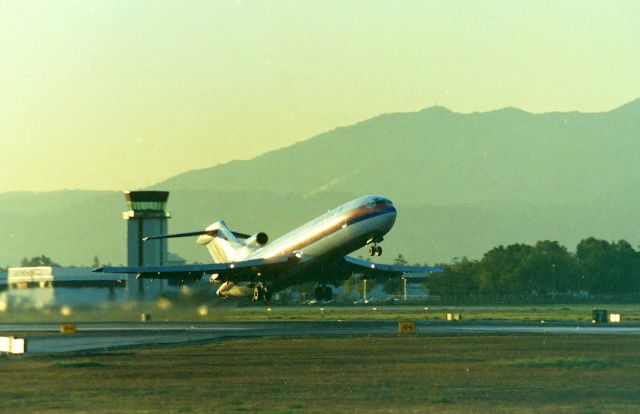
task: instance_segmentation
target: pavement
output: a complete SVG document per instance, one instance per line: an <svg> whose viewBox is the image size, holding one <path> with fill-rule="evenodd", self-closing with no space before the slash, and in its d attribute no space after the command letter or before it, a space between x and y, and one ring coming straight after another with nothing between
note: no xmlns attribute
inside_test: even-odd
<svg viewBox="0 0 640 414"><path fill-rule="evenodd" d="M307 322L90 322L77 324L77 334L60 334L60 323L12 323L0 324L0 336L9 334L26 338L27 346L27 354L37 354L121 349L141 346L198 343L237 338L260 337L300 337L392 335L398 335L398 322L392 321L311 321ZM640 335L640 325L607 324L544 323L496 322L441 322L421 321L416 323L416 334L426 336L485 335Z"/></svg>

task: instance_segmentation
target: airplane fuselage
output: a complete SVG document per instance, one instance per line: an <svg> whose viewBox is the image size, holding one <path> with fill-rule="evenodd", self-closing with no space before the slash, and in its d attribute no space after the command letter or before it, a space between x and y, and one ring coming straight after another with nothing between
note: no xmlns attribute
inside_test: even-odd
<svg viewBox="0 0 640 414"><path fill-rule="evenodd" d="M298 267L298 274L302 270L313 273L313 267L327 262L334 258L340 258L368 244L374 244L382 241L384 235L392 228L396 218L397 212L395 207L389 199L379 196L365 196L346 203L303 225L256 250L248 256L247 260L262 258L269 258L291 254L300 254L302 266ZM222 284L216 294L220 296L245 296L252 292L251 284L238 284L231 281ZM281 285L293 285L301 282L298 280L281 281Z"/></svg>
<svg viewBox="0 0 640 414"><path fill-rule="evenodd" d="M272 257L297 252L301 252L308 256L321 258L330 255L345 255L365 245L368 240L378 242L393 226L396 216L396 210L391 201L382 197L374 196L367 196L352 201L336 208L275 240L254 252L249 258L266 257Z"/></svg>

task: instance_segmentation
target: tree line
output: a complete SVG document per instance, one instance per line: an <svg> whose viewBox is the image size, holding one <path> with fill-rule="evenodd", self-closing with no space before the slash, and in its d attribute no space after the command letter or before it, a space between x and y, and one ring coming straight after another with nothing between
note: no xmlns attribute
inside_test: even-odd
<svg viewBox="0 0 640 414"><path fill-rule="evenodd" d="M535 245L517 244L496 247L485 253L481 260L459 259L450 264L443 265L444 272L433 274L426 283L431 294L447 296L486 297L543 297L570 296L579 297L640 295L640 252L636 251L627 241L610 242L590 237L579 242L574 253L570 252L556 241L539 241Z"/></svg>

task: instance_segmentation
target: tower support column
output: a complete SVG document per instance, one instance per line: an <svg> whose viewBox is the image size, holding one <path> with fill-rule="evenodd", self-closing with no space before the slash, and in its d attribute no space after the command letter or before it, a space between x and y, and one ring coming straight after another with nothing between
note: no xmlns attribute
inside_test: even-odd
<svg viewBox="0 0 640 414"><path fill-rule="evenodd" d="M171 216L165 209L169 194L167 191L125 191L124 195L129 209L121 214L123 219L127 221L127 258L128 266L142 266L165 265L168 259L168 246L166 238L144 242L143 237L167 235L168 229L168 220ZM138 297L144 296L145 286L142 280L135 281L134 276L128 280L128 286L130 290L136 285ZM155 281L153 285L148 286L151 290L162 289L163 281Z"/></svg>

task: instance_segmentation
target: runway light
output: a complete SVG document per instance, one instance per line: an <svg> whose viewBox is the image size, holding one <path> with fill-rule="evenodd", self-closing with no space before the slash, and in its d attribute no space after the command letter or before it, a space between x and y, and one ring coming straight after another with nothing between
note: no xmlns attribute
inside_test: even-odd
<svg viewBox="0 0 640 414"><path fill-rule="evenodd" d="M271 312L272 310L272 308L267 308L267 310L266 308L267 312Z"/></svg>
<svg viewBox="0 0 640 414"><path fill-rule="evenodd" d="M71 315L72 311L70 307L65 305L60 310L60 314L63 316L67 316Z"/></svg>
<svg viewBox="0 0 640 414"><path fill-rule="evenodd" d="M324 308L320 308L320 311L324 311L326 309Z"/></svg>
<svg viewBox="0 0 640 414"><path fill-rule="evenodd" d="M208 307L206 305L202 305L198 308L198 312L200 316L206 316L208 313Z"/></svg>
<svg viewBox="0 0 640 414"><path fill-rule="evenodd" d="M169 299L165 298L159 298L156 304L159 309L161 309L165 310L171 308L173 305L171 301Z"/></svg>
<svg viewBox="0 0 640 414"><path fill-rule="evenodd" d="M446 316L446 320L449 321L460 321L461 319L461 315L458 313L447 313Z"/></svg>
<svg viewBox="0 0 640 414"><path fill-rule="evenodd" d="M427 310L429 310L429 307L424 307L425 312Z"/></svg>
<svg viewBox="0 0 640 414"><path fill-rule="evenodd" d="M377 311L377 308L375 307L372 308L373 311Z"/></svg>

